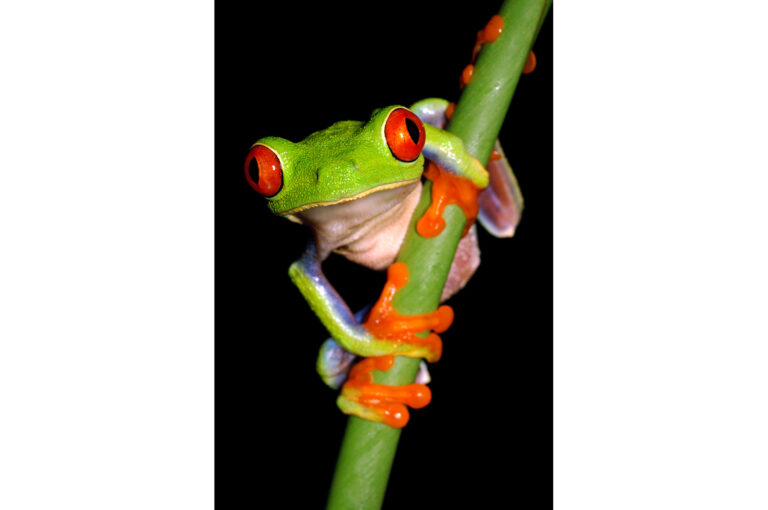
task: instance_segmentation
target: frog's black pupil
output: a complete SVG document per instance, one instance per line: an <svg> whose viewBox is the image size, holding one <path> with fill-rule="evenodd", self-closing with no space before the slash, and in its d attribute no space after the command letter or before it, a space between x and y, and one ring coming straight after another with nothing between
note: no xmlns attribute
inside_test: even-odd
<svg viewBox="0 0 768 510"><path fill-rule="evenodd" d="M410 118L406 118L405 121L406 127L411 138L415 144L419 144L419 131L418 127L414 121Z"/></svg>
<svg viewBox="0 0 768 510"><path fill-rule="evenodd" d="M252 158L249 164L248 172L250 177L254 183L258 184L259 178L259 167L256 158Z"/></svg>

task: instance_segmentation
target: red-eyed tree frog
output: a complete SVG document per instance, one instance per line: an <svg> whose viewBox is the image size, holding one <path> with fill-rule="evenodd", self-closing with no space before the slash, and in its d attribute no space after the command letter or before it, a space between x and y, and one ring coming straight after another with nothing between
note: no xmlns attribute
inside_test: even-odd
<svg viewBox="0 0 768 510"><path fill-rule="evenodd" d="M341 121L296 143L277 137L262 137L251 148L244 163L247 183L267 199L270 211L311 228L313 235L302 256L289 267L289 276L332 336L322 345L316 366L322 378L332 389L344 385L337 402L343 412L402 427L403 403L418 408L429 402L428 375L423 365L415 384L397 387L375 385L364 376L373 369L386 370L394 355L417 357L436 362L443 346L435 333L425 339L414 335L424 331L442 332L450 325L454 312L445 305L433 313L420 316L387 315L388 299L407 280L407 269L394 263L420 198L423 175L433 181L433 203L416 226L420 234L431 237L441 232L441 212L447 203L457 203L466 211L469 226L460 242L440 301L444 301L464 286L479 265L479 252L473 220L475 216L488 231L497 237L512 237L524 204L516 180L498 143L487 170L465 150L461 140L443 129L449 102L433 98L420 101L410 107L392 106L375 110L367 122ZM389 269L389 281L377 305L354 314L324 275L320 264L333 252L375 270ZM350 369L356 357L372 357Z"/></svg>

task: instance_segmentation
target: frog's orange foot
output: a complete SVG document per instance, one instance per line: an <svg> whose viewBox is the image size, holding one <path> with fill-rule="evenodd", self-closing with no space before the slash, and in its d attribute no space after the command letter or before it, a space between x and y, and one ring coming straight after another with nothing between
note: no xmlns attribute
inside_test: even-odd
<svg viewBox="0 0 768 510"><path fill-rule="evenodd" d="M466 217L466 221L463 234L465 235L474 222L479 210L478 197L480 189L468 179L453 174L430 161L424 173L425 177L432 181L432 200L427 210L417 223L416 229L421 236L429 238L438 236L446 226L443 217L443 212L448 205L456 204L462 209Z"/></svg>
<svg viewBox="0 0 768 510"><path fill-rule="evenodd" d="M387 371L393 366L395 356L390 355L364 359L354 366L350 372L349 378L342 388L337 404L344 413L354 415L368 420L384 423L395 428L401 428L406 425L409 419L409 412L407 406L418 409L426 406L431 400L431 393L428 387L422 384L412 384L400 386L390 386L373 383L372 370Z"/></svg>
<svg viewBox="0 0 768 510"><path fill-rule="evenodd" d="M536 57L533 51L530 51L528 55L521 74L528 74L534 71L536 67L537 62Z"/></svg>
<svg viewBox="0 0 768 510"><path fill-rule="evenodd" d="M402 315L395 311L392 305L392 300L396 292L407 284L408 278L408 268L403 262L396 262L388 268L388 279L379 299L372 309L367 319L362 325L379 341L391 343L395 354L416 357L422 357L431 362L435 362L440 358L442 351L442 341L436 333L441 333L448 329L454 318L453 309L449 306L443 305L433 312L415 315ZM415 335L429 330L434 331L425 338Z"/></svg>

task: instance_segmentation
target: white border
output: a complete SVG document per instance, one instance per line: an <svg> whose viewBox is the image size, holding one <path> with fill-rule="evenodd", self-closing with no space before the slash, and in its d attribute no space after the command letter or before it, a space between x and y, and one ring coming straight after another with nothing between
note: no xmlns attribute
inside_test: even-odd
<svg viewBox="0 0 768 510"><path fill-rule="evenodd" d="M627 2L589 1L554 5L555 63L555 358L554 362L555 418L555 509L768 509L768 399L768 159L766 151L768 109L765 22L768 10L763 2L740 3L737 7L703 2Z"/></svg>
<svg viewBox="0 0 768 510"><path fill-rule="evenodd" d="M66 1L3 2L0 13L0 254L0 509L213 509L213 2L148 1L96 2Z"/></svg>

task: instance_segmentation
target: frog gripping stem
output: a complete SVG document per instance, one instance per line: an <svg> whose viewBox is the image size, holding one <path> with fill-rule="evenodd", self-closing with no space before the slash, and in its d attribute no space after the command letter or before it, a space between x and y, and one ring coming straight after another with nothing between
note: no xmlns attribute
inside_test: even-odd
<svg viewBox="0 0 768 510"><path fill-rule="evenodd" d="M442 333L450 327L454 317L452 307L445 305L441 306L435 311L430 313L405 316L394 310L392 303L395 293L406 285L408 281L408 268L404 262L395 262L388 269L388 280L379 299L372 309L363 326L376 337L390 339L394 341L426 347L428 352L425 358L428 362L437 362L442 354L442 341L436 333ZM426 338L420 338L414 333L433 330Z"/></svg>
<svg viewBox="0 0 768 510"><path fill-rule="evenodd" d="M446 130L462 140L467 151L483 164L488 161L515 90L541 25L550 8L551 0L505 0L498 14L503 20L502 31L494 41L484 42L474 64L471 80L464 86ZM373 510L381 509L401 430L353 416L348 421L329 494L326 510L343 510L351 508ZM413 227L405 237L397 261L406 263L412 273L410 285L397 297L398 311L414 315L437 308L449 272L452 259L461 237L467 219L460 207L447 206L442 214L446 224L441 234L434 237L421 236ZM394 385L413 382L419 363L417 359L396 356L392 368L379 374L377 381ZM432 180L424 183L421 200L413 218L421 217L431 202Z"/></svg>
<svg viewBox="0 0 768 510"><path fill-rule="evenodd" d="M344 413L383 423L395 428L402 428L409 421L409 413L406 407L422 408L431 401L431 391L423 384L413 384L398 386L374 384L372 371L387 371L394 365L394 355L384 356L365 358L353 367L336 403ZM408 344L424 352L426 361L436 362L442 354L442 341L438 334L446 331L453 321L454 315L451 307L444 305L430 313L414 315L401 315L393 308L392 301L397 291L408 283L408 269L405 263L395 262L388 269L388 279L380 296L363 325L374 337L387 340L395 344ZM433 331L423 338L415 334L429 330Z"/></svg>
<svg viewBox="0 0 768 510"><path fill-rule="evenodd" d="M464 213L466 220L462 236L467 233L477 217L479 208L478 199L480 188L468 179L453 175L433 162L430 161L425 171L424 176L433 182L432 191L432 202L427 210L417 223L417 230L420 235L427 238L435 237L441 233L445 227L445 221L442 216L447 205L458 205Z"/></svg>
<svg viewBox="0 0 768 510"><path fill-rule="evenodd" d="M409 419L409 412L406 405L416 409L424 407L431 401L431 392L426 385L417 383L400 386L379 385L373 382L372 370L387 371L394 365L394 355L366 358L353 367L337 401L338 406L347 414L352 414L368 420L381 422L395 428L401 428L406 425Z"/></svg>

